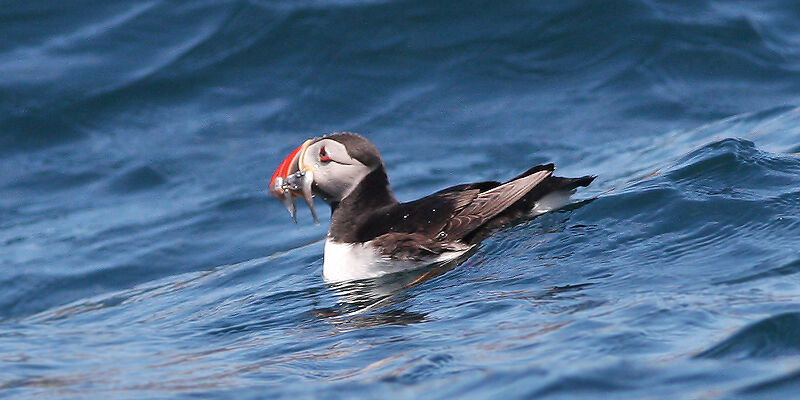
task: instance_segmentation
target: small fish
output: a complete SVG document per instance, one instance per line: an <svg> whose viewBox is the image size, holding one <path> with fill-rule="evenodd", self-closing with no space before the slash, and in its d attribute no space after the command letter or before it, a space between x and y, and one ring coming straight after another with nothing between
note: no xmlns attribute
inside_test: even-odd
<svg viewBox="0 0 800 400"><path fill-rule="evenodd" d="M291 205L290 213L296 221L294 210L294 206L293 193L301 192L300 193L309 207L315 224L319 225L319 221L314 207L313 200L312 186L314 179L313 171L302 169L287 176L285 181L280 180L282 190L284 194L284 198L291 198ZM275 183L277 187L280 177L277 177ZM283 199L285 205L287 204Z"/></svg>
<svg viewBox="0 0 800 400"><path fill-rule="evenodd" d="M285 206L289 212L295 224L297 224L296 211L296 206L294 201L294 197L303 197L306 203L310 208L315 224L319 225L319 221L314 207L312 187L314 182L314 173L304 165L303 160L306 150L313 140L309 139L291 153L280 165L273 175L270 181L269 193L280 200Z"/></svg>
<svg viewBox="0 0 800 400"><path fill-rule="evenodd" d="M314 207L313 200L312 186L314 179L312 171L306 170L304 176L303 174L301 189L304 198L306 202L310 209L315 224L318 225L320 224Z"/></svg>
<svg viewBox="0 0 800 400"><path fill-rule="evenodd" d="M287 209L291 216L295 224L297 224L296 211L296 207L295 203L294 198L290 190L288 190L288 185L282 177L276 177L274 187L270 188L270 192L282 202Z"/></svg>

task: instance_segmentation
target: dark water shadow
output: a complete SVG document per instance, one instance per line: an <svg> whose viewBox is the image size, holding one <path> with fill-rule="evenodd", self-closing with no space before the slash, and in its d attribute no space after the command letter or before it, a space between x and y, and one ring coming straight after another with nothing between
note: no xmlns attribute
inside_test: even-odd
<svg viewBox="0 0 800 400"><path fill-rule="evenodd" d="M769 394L771 398L796 398L800 388L800 370L795 370L786 374L753 384L747 386L739 390L738 393L748 395L764 394L765 395Z"/></svg>
<svg viewBox="0 0 800 400"><path fill-rule="evenodd" d="M800 313L793 312L773 316L754 323L741 329L723 341L696 355L694 358L730 359L774 358L784 356L800 355Z"/></svg>
<svg viewBox="0 0 800 400"><path fill-rule="evenodd" d="M772 268L769 268L746 276L733 279L730 279L713 283L716 285L732 285L781 276L787 276L799 273L800 271L800 259Z"/></svg>

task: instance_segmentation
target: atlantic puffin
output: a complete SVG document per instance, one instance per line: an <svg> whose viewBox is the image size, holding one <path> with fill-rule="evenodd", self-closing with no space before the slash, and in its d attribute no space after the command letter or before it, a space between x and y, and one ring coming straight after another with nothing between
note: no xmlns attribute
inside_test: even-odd
<svg viewBox="0 0 800 400"><path fill-rule="evenodd" d="M318 224L312 197L318 196L328 203L331 209L330 224L324 247L323 277L328 283L372 278L387 274L453 260L464 254L491 233L525 216L534 216L565 205L568 197L579 187L588 186L596 177L565 178L553 176L554 164L538 165L505 182L490 181L455 185L414 201L402 203L397 201L391 189L384 164L377 148L364 136L348 132L339 132L306 141L286 157L271 177L268 191L284 203L296 223L295 197L304 198Z"/></svg>

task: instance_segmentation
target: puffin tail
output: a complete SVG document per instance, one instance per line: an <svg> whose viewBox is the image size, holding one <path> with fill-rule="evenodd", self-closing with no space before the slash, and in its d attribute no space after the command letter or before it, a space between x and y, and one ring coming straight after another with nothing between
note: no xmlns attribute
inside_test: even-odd
<svg viewBox="0 0 800 400"><path fill-rule="evenodd" d="M581 177L577 178L572 178L556 177L552 176L548 179L550 184L553 191L570 191L574 190L579 187L588 187L597 176L591 175Z"/></svg>
<svg viewBox="0 0 800 400"><path fill-rule="evenodd" d="M556 177L551 175L543 183L546 188L545 193L555 191L572 191L579 187L588 187L596 177L596 176L591 175L575 178ZM506 183L525 177L537 172L545 170L552 171L556 170L554 164L550 163L548 164L538 165L533 167L519 175L507 181Z"/></svg>

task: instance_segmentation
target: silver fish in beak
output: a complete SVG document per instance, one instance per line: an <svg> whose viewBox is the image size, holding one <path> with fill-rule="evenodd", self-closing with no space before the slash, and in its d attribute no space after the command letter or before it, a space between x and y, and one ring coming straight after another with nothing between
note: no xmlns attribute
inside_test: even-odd
<svg viewBox="0 0 800 400"><path fill-rule="evenodd" d="M315 224L319 225L319 221L314 207L312 187L314 180L313 172L301 165L299 160L301 160L307 148L314 140L308 140L299 147L290 153L277 168L270 181L269 188L269 192L283 203L286 207L295 223L297 223L296 212L296 208L294 197L303 197L311 211Z"/></svg>

